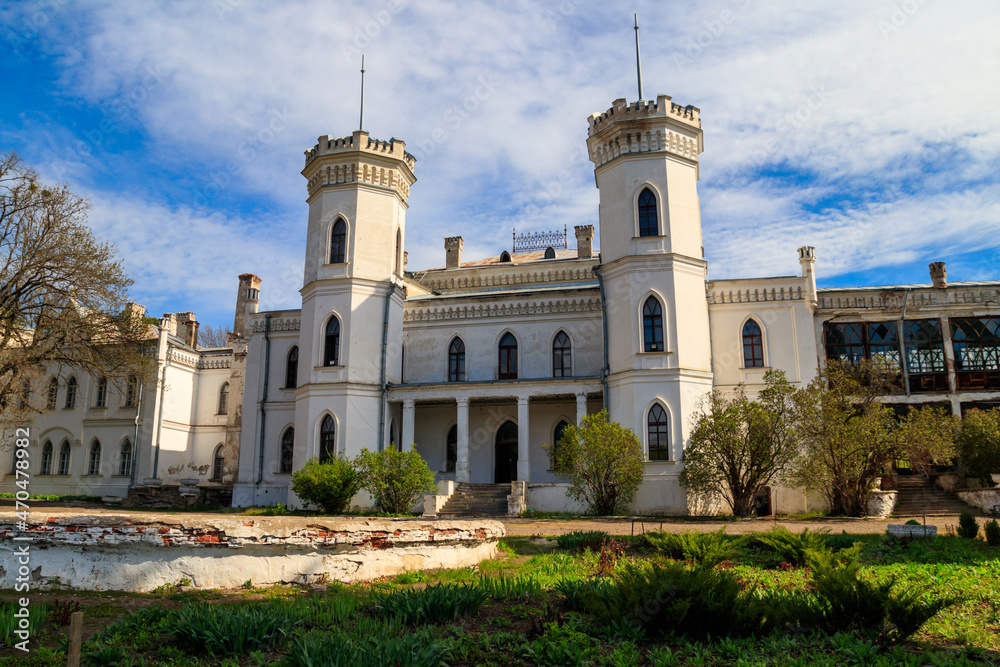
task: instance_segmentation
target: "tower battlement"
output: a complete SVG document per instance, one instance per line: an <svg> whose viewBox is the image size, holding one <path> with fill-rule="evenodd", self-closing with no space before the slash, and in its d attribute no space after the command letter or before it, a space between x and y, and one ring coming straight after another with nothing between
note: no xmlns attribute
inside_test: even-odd
<svg viewBox="0 0 1000 667"><path fill-rule="evenodd" d="M699 108L689 105L683 107L672 102L670 95L658 95L655 101L643 100L630 104L623 98L615 100L612 107L603 113L594 113L588 119L588 146L591 159L597 168L624 154L654 152L667 152L696 162L703 149L703 142Z"/></svg>
<svg viewBox="0 0 1000 667"><path fill-rule="evenodd" d="M396 191L404 202L408 199L409 189L416 180L413 171L416 158L405 151L405 142L394 139L386 141L371 138L364 130L357 130L350 136L336 139L330 135L320 136L315 146L305 152L305 164L302 173L307 179L307 189L310 196L322 187L334 185L364 183L390 188Z"/></svg>
<svg viewBox="0 0 1000 667"><path fill-rule="evenodd" d="M371 138L368 133L362 130L357 130L350 136L339 138L335 138L330 135L324 135L319 137L315 146L305 151L305 165L308 166L316 157L354 151L360 151L384 155L402 160L412 171L416 160L414 156L405 151L405 142L392 138L387 141Z"/></svg>
<svg viewBox="0 0 1000 667"><path fill-rule="evenodd" d="M672 102L671 96L661 94L657 96L656 100L641 100L634 103L628 103L623 97L615 100L612 107L603 113L594 113L588 119L589 127L588 136L593 136L606 128L610 121L640 120L652 118L671 118L683 122L700 129L700 109L691 105L682 106Z"/></svg>

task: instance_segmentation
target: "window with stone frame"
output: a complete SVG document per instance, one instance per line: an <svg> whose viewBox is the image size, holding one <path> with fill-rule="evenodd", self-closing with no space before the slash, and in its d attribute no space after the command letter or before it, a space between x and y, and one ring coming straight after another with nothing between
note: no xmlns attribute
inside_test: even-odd
<svg viewBox="0 0 1000 667"><path fill-rule="evenodd" d="M987 390L1000 389L1000 318L992 317L952 318L950 324L955 361L956 378L959 390Z"/></svg>
<svg viewBox="0 0 1000 667"><path fill-rule="evenodd" d="M655 236L660 235L657 216L657 208L656 197L649 188L645 188L640 195L638 199L638 229L640 237Z"/></svg>
<svg viewBox="0 0 1000 667"><path fill-rule="evenodd" d="M56 378L52 378L47 385L46 404L46 410L54 410L56 407L58 395L58 381Z"/></svg>
<svg viewBox="0 0 1000 667"><path fill-rule="evenodd" d="M279 473L292 473L294 450L294 427L289 427L284 432L281 439L279 466Z"/></svg>
<svg viewBox="0 0 1000 667"><path fill-rule="evenodd" d="M63 440L60 447L57 475L66 476L70 474L71 445L67 440Z"/></svg>
<svg viewBox="0 0 1000 667"><path fill-rule="evenodd" d="M346 250L347 226L343 218L338 218L331 229L330 252L330 256L329 260L331 264L341 263L345 263Z"/></svg>
<svg viewBox="0 0 1000 667"><path fill-rule="evenodd" d="M753 319L749 319L745 324L742 331L742 341L744 362L743 368L761 368L765 366L763 350L763 336L762 331L758 323Z"/></svg>
<svg viewBox="0 0 1000 667"><path fill-rule="evenodd" d="M51 474L53 451L53 446L50 440L46 440L43 445L41 456L41 462L39 470L39 475L47 475Z"/></svg>
<svg viewBox="0 0 1000 667"><path fill-rule="evenodd" d="M466 380L466 363L465 346L463 340L457 336L450 342L448 353L448 382L462 382Z"/></svg>
<svg viewBox="0 0 1000 667"><path fill-rule="evenodd" d="M336 429L334 419L329 415L325 415L321 423L319 438L319 462L324 463L336 457Z"/></svg>
<svg viewBox="0 0 1000 667"><path fill-rule="evenodd" d="M103 377L98 380L96 389L95 408L105 408L107 405L107 393L108 383L106 378Z"/></svg>
<svg viewBox="0 0 1000 667"><path fill-rule="evenodd" d="M132 444L129 439L126 438L122 443L120 449L118 475L123 476L130 476L132 472L133 458L133 451Z"/></svg>
<svg viewBox="0 0 1000 667"><path fill-rule="evenodd" d="M515 337L508 331L501 339L498 348L498 379L515 379L518 377L517 354L517 342Z"/></svg>
<svg viewBox="0 0 1000 667"><path fill-rule="evenodd" d="M292 346L286 358L285 381L285 389L295 389L297 386L297 376L299 349L298 346Z"/></svg>
<svg viewBox="0 0 1000 667"><path fill-rule="evenodd" d="M572 348L570 339L565 332L560 331L556 336L553 342L552 354L553 356L553 377L572 377Z"/></svg>
<svg viewBox="0 0 1000 667"><path fill-rule="evenodd" d="M223 445L219 444L215 449L213 454L212 475L211 479L218 481L222 480L224 472L224 460Z"/></svg>
<svg viewBox="0 0 1000 667"><path fill-rule="evenodd" d="M89 450L87 474L95 476L100 474L101 453L102 449L100 441L95 438L92 442Z"/></svg>
<svg viewBox="0 0 1000 667"><path fill-rule="evenodd" d="M656 403L650 409L647 416L647 432L648 460L653 461L670 460L669 441L669 420L666 412L660 404Z"/></svg>
<svg viewBox="0 0 1000 667"><path fill-rule="evenodd" d="M77 379L71 376L67 382L67 388L65 404L65 409L74 409L75 407L78 385Z"/></svg>
<svg viewBox="0 0 1000 667"><path fill-rule="evenodd" d="M336 366L340 365L339 354L340 330L341 331L339 319L335 316L331 316L325 328L324 343L324 351L323 366Z"/></svg>
<svg viewBox="0 0 1000 667"><path fill-rule="evenodd" d="M658 299L653 296L648 297L643 306L643 340L645 352L661 352L665 351L663 340L663 326L662 307Z"/></svg>
<svg viewBox="0 0 1000 667"><path fill-rule="evenodd" d="M904 335L905 360L908 381L911 392L948 391L949 387L944 351L944 343L940 319L906 320L903 325Z"/></svg>

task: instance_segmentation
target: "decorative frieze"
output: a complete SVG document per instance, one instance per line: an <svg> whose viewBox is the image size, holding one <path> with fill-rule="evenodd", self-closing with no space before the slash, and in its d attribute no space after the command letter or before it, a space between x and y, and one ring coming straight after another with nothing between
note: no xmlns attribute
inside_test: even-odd
<svg viewBox="0 0 1000 667"><path fill-rule="evenodd" d="M594 312L600 311L600 298L591 298L527 301L512 303L450 306L434 304L423 305L419 303L407 302L404 314L404 322L412 322L516 316L543 314L577 313Z"/></svg>
<svg viewBox="0 0 1000 667"><path fill-rule="evenodd" d="M567 282L575 282L596 280L591 267L581 268L525 270L514 272L486 272L481 269L464 275L455 276L450 273L432 274L425 274L418 276L419 282L427 288L440 291L470 289L503 286Z"/></svg>
<svg viewBox="0 0 1000 667"><path fill-rule="evenodd" d="M710 290L708 296L710 304L790 301L804 300L804 291L802 286L788 286L790 287L752 288L732 290L721 289L717 290Z"/></svg>
<svg viewBox="0 0 1000 667"><path fill-rule="evenodd" d="M905 297L908 308L936 307L956 305L983 305L996 306L1000 301L1000 290L992 289L950 289L946 290L924 289L910 292L907 297L903 290L888 290L881 292L837 292L827 293L819 292L818 309L866 309L900 311Z"/></svg>
<svg viewBox="0 0 1000 667"><path fill-rule="evenodd" d="M269 332L299 331L301 322L299 318L290 317L286 318L271 318ZM258 318L253 321L252 332L255 334L264 332L265 322L263 318Z"/></svg>

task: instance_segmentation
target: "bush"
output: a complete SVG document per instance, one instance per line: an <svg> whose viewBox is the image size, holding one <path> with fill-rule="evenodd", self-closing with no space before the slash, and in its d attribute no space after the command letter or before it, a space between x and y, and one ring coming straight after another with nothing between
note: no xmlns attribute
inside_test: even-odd
<svg viewBox="0 0 1000 667"><path fill-rule="evenodd" d="M986 542L992 546L1000 546L1000 526L996 519L992 519L984 524L984 531Z"/></svg>
<svg viewBox="0 0 1000 667"><path fill-rule="evenodd" d="M485 587L465 585L458 586L438 584L421 589L413 589L401 590L379 596L374 605L384 616L393 618L405 624L412 625L452 620L475 613L491 594Z"/></svg>
<svg viewBox="0 0 1000 667"><path fill-rule="evenodd" d="M560 535L556 538L557 543L560 548L572 550L582 550L589 547L593 552L599 549L602 541L610 535L603 531L573 531L573 532Z"/></svg>
<svg viewBox="0 0 1000 667"><path fill-rule="evenodd" d="M296 623L287 605L277 601L270 604L252 605L186 605L171 614L164 625L165 632L174 634L179 644L189 652L198 655L206 653L213 655L238 655L261 649L273 649L283 644Z"/></svg>
<svg viewBox="0 0 1000 667"><path fill-rule="evenodd" d="M421 456L414 450L404 452L391 448L374 454L365 448L354 461L364 481L363 486L371 495L379 512L394 514L403 514L411 512L414 505L421 496L436 492L435 476Z"/></svg>
<svg viewBox="0 0 1000 667"><path fill-rule="evenodd" d="M567 427L557 447L542 445L549 452L557 476L569 481L568 495L588 505L592 513L601 516L618 514L631 504L641 482L644 468L642 448L636 435L616 422L608 422L607 410L583 417L580 425Z"/></svg>
<svg viewBox="0 0 1000 667"><path fill-rule="evenodd" d="M958 446L961 468L967 476L977 478L984 487L994 486L990 475L1000 473L1000 408L983 411L974 409L968 411L963 417L958 439Z"/></svg>
<svg viewBox="0 0 1000 667"><path fill-rule="evenodd" d="M966 510L960 514L959 519L958 535L963 538L970 539L974 539L978 536L979 530L978 522L971 512Z"/></svg>
<svg viewBox="0 0 1000 667"><path fill-rule="evenodd" d="M796 534L781 526L775 526L772 530L755 536L757 540L777 553L786 562L798 566L805 566L808 552L813 551L830 549L826 531L812 532L805 528L801 534Z"/></svg>
<svg viewBox="0 0 1000 667"><path fill-rule="evenodd" d="M742 542L740 539L729 539L724 535L725 527L718 531L711 533L700 533L692 531L681 533L657 532L659 533L646 533L647 541L661 553L672 559L689 561L698 566L711 568L724 561L732 559L737 553Z"/></svg>
<svg viewBox="0 0 1000 667"><path fill-rule="evenodd" d="M310 459L303 468L292 474L292 490L301 499L321 507L325 513L333 514L342 513L347 509L352 498L362 488L362 479L355 467L345 458L339 456L321 463L315 458Z"/></svg>

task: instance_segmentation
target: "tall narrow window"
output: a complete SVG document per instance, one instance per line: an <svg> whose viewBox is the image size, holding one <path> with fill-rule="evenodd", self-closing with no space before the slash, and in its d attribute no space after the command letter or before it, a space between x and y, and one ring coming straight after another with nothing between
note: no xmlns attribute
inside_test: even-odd
<svg viewBox="0 0 1000 667"><path fill-rule="evenodd" d="M342 218L338 218L331 230L330 253L330 263L345 263L347 229L346 224Z"/></svg>
<svg viewBox="0 0 1000 667"><path fill-rule="evenodd" d="M332 460L336 455L335 424L333 418L329 415L325 415L321 423L319 441L320 452L319 453L319 459L321 463Z"/></svg>
<svg viewBox="0 0 1000 667"><path fill-rule="evenodd" d="M401 269L402 261L402 251L401 230L397 229L395 248L394 267L394 271L398 276L402 273Z"/></svg>
<svg viewBox="0 0 1000 667"><path fill-rule="evenodd" d="M53 455L53 446L51 441L46 440L42 448L41 464L39 472L40 475L47 475L51 474L52 461Z"/></svg>
<svg viewBox="0 0 1000 667"><path fill-rule="evenodd" d="M326 325L324 343L324 366L339 366L339 361L340 321L336 316L332 316Z"/></svg>
<svg viewBox="0 0 1000 667"><path fill-rule="evenodd" d="M639 237L654 236L659 235L656 200L655 196L648 187L641 192L638 201L639 231Z"/></svg>
<svg viewBox="0 0 1000 667"><path fill-rule="evenodd" d="M572 358L571 343L569 338L564 332L560 331L554 339L552 352L553 358L553 377L568 377L572 376Z"/></svg>
<svg viewBox="0 0 1000 667"><path fill-rule="evenodd" d="M95 408L105 408L107 404L107 379L102 377L98 380L95 403Z"/></svg>
<svg viewBox="0 0 1000 667"><path fill-rule="evenodd" d="M224 464L223 445L220 444L215 448L213 456L212 479L215 480L223 480Z"/></svg>
<svg viewBox="0 0 1000 667"><path fill-rule="evenodd" d="M562 442L565 432L569 425L566 420L561 420L556 426L554 430L552 447L550 451L550 467L554 470L558 468L560 451L562 447Z"/></svg>
<svg viewBox="0 0 1000 667"><path fill-rule="evenodd" d="M63 440L61 444L58 463L58 475L70 475L70 464L71 448L70 444L67 440Z"/></svg>
<svg viewBox="0 0 1000 667"><path fill-rule="evenodd" d="M293 346L288 353L286 361L285 388L288 389L293 389L297 387L297 374L299 350L297 346Z"/></svg>
<svg viewBox="0 0 1000 667"><path fill-rule="evenodd" d="M138 379L134 376L130 376L127 382L125 400L125 407L136 407L138 398Z"/></svg>
<svg viewBox="0 0 1000 667"><path fill-rule="evenodd" d="M465 348L463 340L455 336L449 347L448 358L448 380L451 382L460 382L465 381L466 377L465 354Z"/></svg>
<svg viewBox="0 0 1000 667"><path fill-rule="evenodd" d="M664 351L663 340L663 331L662 308L658 300L651 295L646 301L643 307L643 323L644 351L649 352L660 352Z"/></svg>
<svg viewBox="0 0 1000 667"><path fill-rule="evenodd" d="M29 405L31 394L31 388L30 381L25 380L22 386L22 390L19 399L19 409L26 409Z"/></svg>
<svg viewBox="0 0 1000 667"><path fill-rule="evenodd" d="M518 377L517 364L517 342L514 336L508 332L502 338L499 344L498 375L498 379L515 379Z"/></svg>
<svg viewBox="0 0 1000 667"><path fill-rule="evenodd" d="M46 409L50 410L54 410L56 407L58 392L58 381L56 378L52 378L49 383L47 388L46 403Z"/></svg>
<svg viewBox="0 0 1000 667"><path fill-rule="evenodd" d="M118 474L121 476L127 476L131 475L133 462L133 454L132 445L129 439L126 438L122 443L120 449L119 465Z"/></svg>
<svg viewBox="0 0 1000 667"><path fill-rule="evenodd" d="M453 472L456 470L457 454L457 425L453 425L449 430L446 437L446 453L445 472Z"/></svg>
<svg viewBox="0 0 1000 667"><path fill-rule="evenodd" d="M227 414L228 408L228 399L230 386L228 382L224 382L219 391L218 402L218 407L217 414L222 415Z"/></svg>
<svg viewBox="0 0 1000 667"><path fill-rule="evenodd" d="M750 319L745 323L742 333L742 337L744 360L744 368L757 368L764 367L762 330L754 319Z"/></svg>
<svg viewBox="0 0 1000 667"><path fill-rule="evenodd" d="M649 460L669 460L669 443L667 414L661 405L655 403L648 413L647 426Z"/></svg>
<svg viewBox="0 0 1000 667"><path fill-rule="evenodd" d="M101 444L99 440L94 439L91 444L89 452L87 475L100 475L101 451Z"/></svg>
<svg viewBox="0 0 1000 667"><path fill-rule="evenodd" d="M279 472L284 473L292 473L294 446L294 427L289 427L284 433L281 440L281 445L279 465Z"/></svg>
<svg viewBox="0 0 1000 667"><path fill-rule="evenodd" d="M66 410L75 408L75 404L78 386L77 378L73 377L70 377L67 383L67 389L65 405Z"/></svg>

